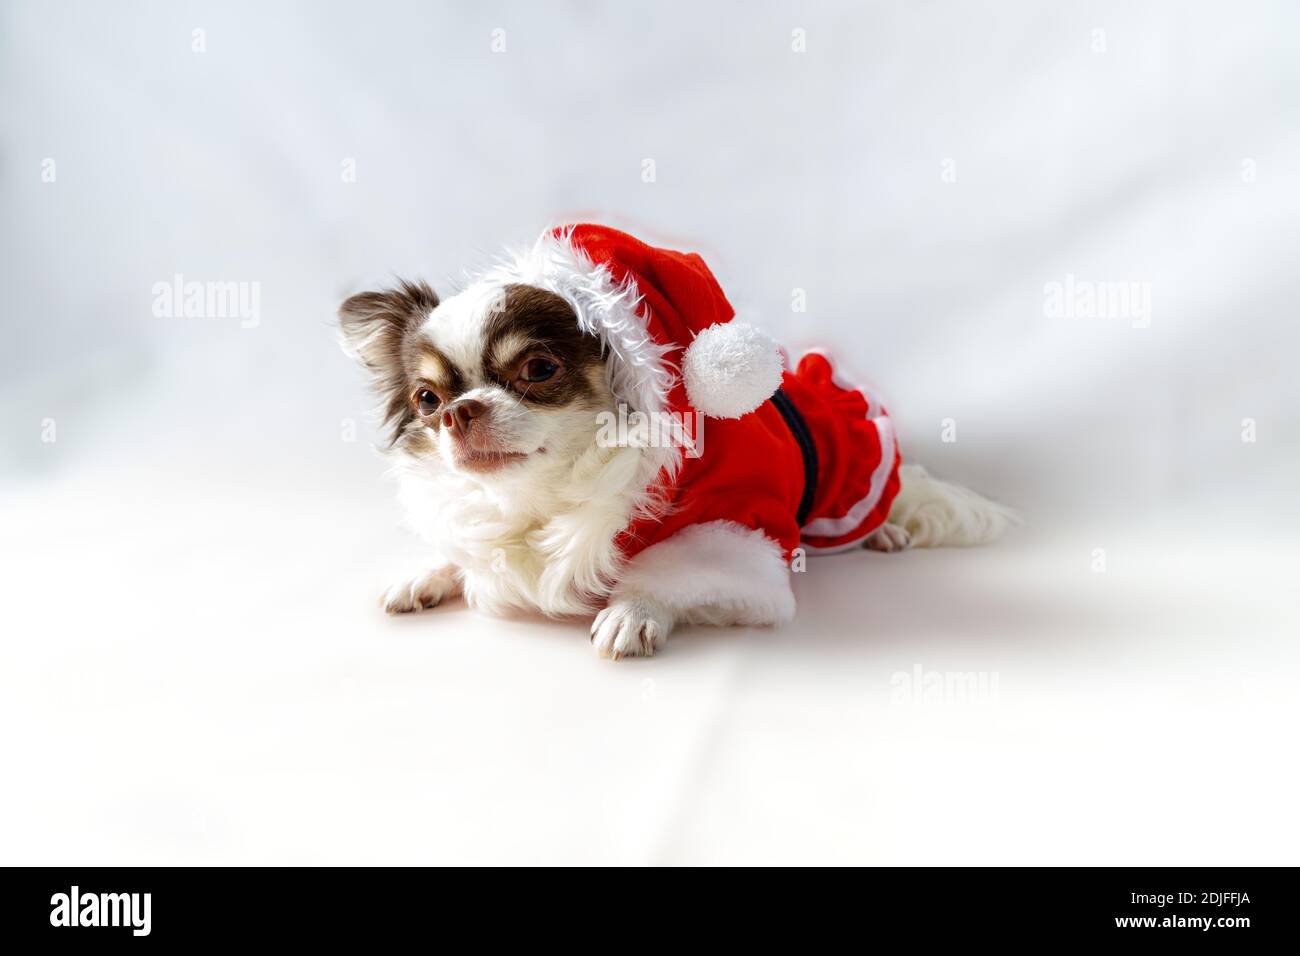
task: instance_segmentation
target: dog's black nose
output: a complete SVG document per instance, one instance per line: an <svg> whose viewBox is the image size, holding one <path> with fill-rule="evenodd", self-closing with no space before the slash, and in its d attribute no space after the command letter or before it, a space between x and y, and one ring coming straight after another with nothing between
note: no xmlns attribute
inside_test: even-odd
<svg viewBox="0 0 1300 956"><path fill-rule="evenodd" d="M464 399L452 403L443 410L442 423L444 427L461 436L466 435L475 419L483 416L488 410L486 405L478 400L470 399Z"/></svg>

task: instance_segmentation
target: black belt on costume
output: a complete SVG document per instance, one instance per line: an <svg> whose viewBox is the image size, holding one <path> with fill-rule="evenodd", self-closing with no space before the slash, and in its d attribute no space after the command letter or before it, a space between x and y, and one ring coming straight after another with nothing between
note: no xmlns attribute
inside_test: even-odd
<svg viewBox="0 0 1300 956"><path fill-rule="evenodd" d="M804 469L805 483L797 514L797 522L801 526L805 523L812 509L818 478L818 462L816 448L803 417L783 389L779 389L769 398L782 417L801 450Z"/></svg>

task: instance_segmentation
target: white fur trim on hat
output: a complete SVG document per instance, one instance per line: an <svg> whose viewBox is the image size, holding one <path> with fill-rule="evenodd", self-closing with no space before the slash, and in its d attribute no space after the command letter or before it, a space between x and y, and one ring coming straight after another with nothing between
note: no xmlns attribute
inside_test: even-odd
<svg viewBox="0 0 1300 956"><path fill-rule="evenodd" d="M572 241L570 229L558 234L548 230L529 248L516 252L480 278L503 285L518 283L529 284L556 293L573 307L580 329L599 338L611 359L607 364L608 383L615 400L636 411L652 415L668 409L668 396L676 381L676 370L667 359L672 345L657 342L650 331L638 291L631 279L618 284L606 266L596 266ZM645 487L661 472L671 478L682 465L682 449L671 442L660 442L641 450ZM635 514L650 513L660 505L656 500L643 499L633 509Z"/></svg>
<svg viewBox="0 0 1300 956"><path fill-rule="evenodd" d="M580 329L598 337L615 360L609 366L610 386L616 399L639 411L651 414L667 409L667 396L674 383L674 371L666 359L672 345L657 342L650 333L635 284L630 281L616 283L606 266L595 266L571 240L571 231L559 234L548 231L531 247L521 251L491 271L484 278L501 283L524 283L551 291L566 300L575 311Z"/></svg>
<svg viewBox="0 0 1300 956"><path fill-rule="evenodd" d="M686 350L682 362L682 372L689 401L696 410L710 417L729 419L739 418L753 411L774 394L781 385L783 365L781 353L771 338L746 322L732 321L713 325L700 332Z"/></svg>

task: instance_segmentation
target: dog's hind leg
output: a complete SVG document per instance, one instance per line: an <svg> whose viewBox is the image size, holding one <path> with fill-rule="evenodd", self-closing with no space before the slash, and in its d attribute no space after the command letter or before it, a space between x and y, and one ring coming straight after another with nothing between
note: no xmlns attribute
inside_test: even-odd
<svg viewBox="0 0 1300 956"><path fill-rule="evenodd" d="M864 548L875 551L886 553L900 552L911 548L911 537L907 530L901 526L886 522L868 535L863 544Z"/></svg>

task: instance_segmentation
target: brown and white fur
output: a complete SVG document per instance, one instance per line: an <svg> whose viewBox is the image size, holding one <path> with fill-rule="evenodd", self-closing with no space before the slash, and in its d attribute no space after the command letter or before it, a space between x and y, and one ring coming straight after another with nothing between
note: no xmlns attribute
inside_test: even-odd
<svg viewBox="0 0 1300 956"><path fill-rule="evenodd" d="M390 614L418 611L461 593L471 605L496 613L523 608L551 616L596 616L591 631L596 652L612 658L655 653L678 623L769 625L787 622L795 611L788 572L778 547L758 533L724 522L693 526L624 562L615 537L631 520L663 507L651 489L658 473L678 467L679 449L632 446L607 447L597 440L599 412L616 412L615 394L648 411L660 407L671 383L637 320L628 289L572 286L575 271L555 264L560 251L540 246L442 302L425 283L404 282L392 290L355 294L339 308L344 345L369 371L380 396L403 506L413 527L430 542L435 556L409 579L390 587L381 601ZM997 535L1012 517L1006 510L967 491L936 481L915 467L903 468L903 487L888 523L869 538L866 546L889 552L915 545L979 543Z"/></svg>

